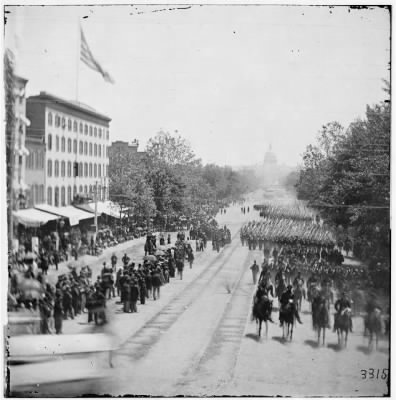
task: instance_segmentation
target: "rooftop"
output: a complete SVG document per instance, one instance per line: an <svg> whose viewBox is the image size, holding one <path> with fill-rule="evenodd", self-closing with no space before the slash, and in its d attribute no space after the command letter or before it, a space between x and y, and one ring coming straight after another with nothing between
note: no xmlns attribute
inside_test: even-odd
<svg viewBox="0 0 396 400"><path fill-rule="evenodd" d="M67 100L44 91L41 91L39 95L29 97L28 100L34 100L46 102L56 103L68 108L78 111L83 112L90 115L108 122L111 121L111 118L97 111L93 108L83 103L73 100Z"/></svg>

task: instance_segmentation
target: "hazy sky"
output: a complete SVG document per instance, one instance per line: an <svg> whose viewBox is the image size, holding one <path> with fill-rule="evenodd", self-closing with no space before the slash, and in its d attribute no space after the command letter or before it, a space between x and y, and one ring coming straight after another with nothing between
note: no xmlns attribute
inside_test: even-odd
<svg viewBox="0 0 396 400"><path fill-rule="evenodd" d="M161 129L172 133L176 130L190 142L197 155L205 162L234 165L261 163L270 142L280 161L289 165L297 164L306 145L312 143L317 132L323 124L336 120L346 126L357 117L364 117L366 104L373 104L383 99L382 78L389 79L390 35L389 15L385 9L351 10L347 7L271 6L198 6L182 10L167 10L179 6L117 6L7 7L6 43L17 55L17 73L28 79L28 96L43 90L68 99L77 99L112 117L110 138L130 141L137 137L143 150L147 140ZM99 74L89 69L79 61L78 25L80 21L94 55L117 82L113 85L106 83Z"/></svg>

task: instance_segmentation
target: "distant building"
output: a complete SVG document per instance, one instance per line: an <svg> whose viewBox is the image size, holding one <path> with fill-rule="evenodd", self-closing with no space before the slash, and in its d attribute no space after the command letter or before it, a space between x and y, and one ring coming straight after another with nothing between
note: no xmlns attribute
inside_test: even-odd
<svg viewBox="0 0 396 400"><path fill-rule="evenodd" d="M279 174L279 168L277 158L274 152L272 152L272 145L270 144L267 152L265 153L263 166L262 173L263 182L264 186L272 186L278 184Z"/></svg>
<svg viewBox="0 0 396 400"><path fill-rule="evenodd" d="M112 159L116 159L118 155L123 154L128 154L128 159L132 159L138 161L139 161L145 156L146 152L138 151L139 142L136 139L130 143L123 141L113 141L109 149L109 161L111 165Z"/></svg>
<svg viewBox="0 0 396 400"><path fill-rule="evenodd" d="M94 195L97 186L98 201L104 201L108 199L108 174L109 164L108 149L110 136L109 129L110 118L98 112L87 105L74 101L69 101L45 92L41 92L36 96L32 96L27 99L27 115L31 122L31 126L27 131L27 144L31 152L27 165L27 172L31 186L31 194L30 205L45 203L57 207L69 205L79 196Z"/></svg>

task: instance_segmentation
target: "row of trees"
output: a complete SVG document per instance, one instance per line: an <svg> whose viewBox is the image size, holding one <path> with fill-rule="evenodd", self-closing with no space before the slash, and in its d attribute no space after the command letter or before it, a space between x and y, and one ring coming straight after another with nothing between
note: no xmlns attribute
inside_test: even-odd
<svg viewBox="0 0 396 400"><path fill-rule="evenodd" d="M146 219L154 218L157 223L163 224L165 219L169 219L183 215L188 217L194 215L199 209L211 206L215 203L227 202L231 200L240 198L245 192L256 189L257 179L252 171L248 170L240 172L235 171L229 167L222 167L212 164L203 165L201 160L197 158L187 141L180 136L173 136L169 133L159 132L156 136L150 139L143 157L138 157L136 153L125 151L109 154L110 158L109 174L110 178L110 198L124 207L132 208L134 214Z"/></svg>
<svg viewBox="0 0 396 400"><path fill-rule="evenodd" d="M371 107L367 106L365 118L356 120L346 129L337 122L332 122L322 127L318 135L316 144L307 146L303 156L303 164L296 187L298 198L308 200L311 206L319 210L324 219L341 231L349 231L354 239L354 252L356 256L368 262L389 261L390 245L390 115L390 85L386 81L384 91L388 99Z"/></svg>

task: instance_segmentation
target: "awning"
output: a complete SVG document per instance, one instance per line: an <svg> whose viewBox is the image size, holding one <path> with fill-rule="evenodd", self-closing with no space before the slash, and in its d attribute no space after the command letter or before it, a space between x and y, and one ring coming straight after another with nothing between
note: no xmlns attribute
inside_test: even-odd
<svg viewBox="0 0 396 400"><path fill-rule="evenodd" d="M91 213L72 206L56 207L45 204L35 205L36 209L51 213L61 217L68 218L71 226L79 224L79 221L85 219L93 218L95 216Z"/></svg>
<svg viewBox="0 0 396 400"><path fill-rule="evenodd" d="M54 215L34 208L30 208L28 209L24 209L13 211L13 215L17 222L27 227L39 227L45 224L50 221L59 219L59 216Z"/></svg>
<svg viewBox="0 0 396 400"><path fill-rule="evenodd" d="M97 202L97 214L99 215L101 214L105 214L115 218L120 218L120 213L121 209L120 206L115 203L111 201L106 201L104 202ZM83 209L94 213L95 211L95 202L88 202L90 203L78 205L78 207ZM121 212L121 217L126 217L127 215L125 212Z"/></svg>

